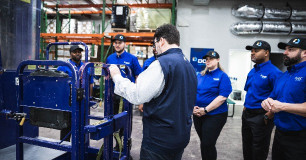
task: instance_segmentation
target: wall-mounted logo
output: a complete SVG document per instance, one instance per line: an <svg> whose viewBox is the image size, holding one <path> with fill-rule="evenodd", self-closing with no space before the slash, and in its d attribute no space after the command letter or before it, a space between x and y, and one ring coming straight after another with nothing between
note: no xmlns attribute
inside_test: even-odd
<svg viewBox="0 0 306 160"><path fill-rule="evenodd" d="M193 57L192 60L193 61L197 61L197 57Z"/></svg>
<svg viewBox="0 0 306 160"><path fill-rule="evenodd" d="M293 42L295 44L299 44L300 43L300 39L294 39Z"/></svg>
<svg viewBox="0 0 306 160"><path fill-rule="evenodd" d="M256 45L258 46L262 46L262 42L257 42Z"/></svg>
<svg viewBox="0 0 306 160"><path fill-rule="evenodd" d="M201 64L202 63L206 63L206 59L198 59L198 63Z"/></svg>

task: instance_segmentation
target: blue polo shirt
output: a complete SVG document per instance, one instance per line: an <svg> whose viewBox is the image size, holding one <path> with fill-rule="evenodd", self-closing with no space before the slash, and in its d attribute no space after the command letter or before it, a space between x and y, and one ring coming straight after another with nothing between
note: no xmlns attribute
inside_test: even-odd
<svg viewBox="0 0 306 160"><path fill-rule="evenodd" d="M230 80L227 74L222 71L219 68L210 72L208 70L204 76L203 76L199 73L197 76L198 83L197 88L197 95L196 106L203 107L205 107L209 105L216 97L221 96L228 97L231 92L232 92L232 88ZM222 105L215 109L209 112L207 115L213 115L223 113L228 111L228 108L226 100Z"/></svg>
<svg viewBox="0 0 306 160"><path fill-rule="evenodd" d="M156 58L157 57L153 56L152 57L146 60L143 65L143 70L146 70L148 68L150 64L156 60Z"/></svg>
<svg viewBox="0 0 306 160"><path fill-rule="evenodd" d="M278 79L273 91L270 96L273 99L286 103L302 103L306 102L306 61L301 63L300 63L288 68L288 71L287 71ZM282 112L275 113L274 120L274 122L277 128L283 131L295 131L306 130L306 117L305 117L287 112L286 112L280 111Z"/></svg>
<svg viewBox="0 0 306 160"><path fill-rule="evenodd" d="M248 109L258 109L262 108L261 105L262 101L266 99L271 93L274 87L275 83L276 80L281 76L282 72L275 66L270 62L272 61L267 61L267 62L259 64L254 65L254 67L249 73L247 77L247 80L244 89L247 92L245 101L244 106Z"/></svg>
<svg viewBox="0 0 306 160"><path fill-rule="evenodd" d="M127 65L132 71L132 77L131 81L134 82L135 82L136 76L138 76L142 71L142 69L140 65L139 64L137 57L125 51L120 55L118 56L116 53L116 52L112 54L107 58L106 63L109 64L116 64ZM123 68L121 71L121 75L124 77L126 77L126 74Z"/></svg>
<svg viewBox="0 0 306 160"><path fill-rule="evenodd" d="M71 77L72 77L72 73L70 69L68 68L70 67L64 66L60 66L56 69L59 71L65 72L66 73ZM79 69L85 64L81 61L79 65L71 60L70 58L68 62L70 63L77 68L77 74L79 70ZM93 77L91 77L90 82L90 84L93 84L94 82Z"/></svg>

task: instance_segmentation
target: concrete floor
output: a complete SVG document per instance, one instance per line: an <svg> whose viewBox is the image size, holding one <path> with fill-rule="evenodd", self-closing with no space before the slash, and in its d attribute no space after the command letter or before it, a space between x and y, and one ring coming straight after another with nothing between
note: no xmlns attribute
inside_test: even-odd
<svg viewBox="0 0 306 160"><path fill-rule="evenodd" d="M216 145L218 154L218 160L243 160L242 152L241 129L241 120L242 106L237 105L235 109L235 113L234 117L228 117L227 122L222 131L220 135ZM26 160L49 160L54 158L63 153L64 152L26 144L24 148L25 153L24 158ZM131 155L134 160L138 160L139 158L142 136L142 118L140 115L139 111L135 109L134 112L133 123L132 142L132 146ZM183 155L183 160L197 160L201 159L200 150L200 144L199 139L193 126L192 129L190 143L186 148ZM0 150L0 159L15 159L15 145L7 148ZM39 135L45 137L57 139L59 138L59 131L57 130L42 128L40 131ZM103 141L95 141L91 140L91 146L100 147ZM270 150L268 159L271 159L271 146ZM232 112L232 107L229 108L229 114L233 113ZM93 110L94 114L100 114Z"/></svg>

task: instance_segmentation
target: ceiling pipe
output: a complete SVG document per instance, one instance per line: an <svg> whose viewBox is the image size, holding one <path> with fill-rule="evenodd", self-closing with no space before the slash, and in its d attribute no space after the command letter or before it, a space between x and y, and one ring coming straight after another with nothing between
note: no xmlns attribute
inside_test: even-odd
<svg viewBox="0 0 306 160"><path fill-rule="evenodd" d="M252 35L257 34L276 35L306 35L306 22L287 22L257 21L247 21L245 22L240 22L233 24L230 28L231 32L236 35Z"/></svg>
<svg viewBox="0 0 306 160"><path fill-rule="evenodd" d="M236 16L237 17L243 18L271 20L289 20L287 19L294 20L306 20L306 9L293 9L289 6L280 8L266 7L261 4L259 5L241 4L232 8L232 15Z"/></svg>

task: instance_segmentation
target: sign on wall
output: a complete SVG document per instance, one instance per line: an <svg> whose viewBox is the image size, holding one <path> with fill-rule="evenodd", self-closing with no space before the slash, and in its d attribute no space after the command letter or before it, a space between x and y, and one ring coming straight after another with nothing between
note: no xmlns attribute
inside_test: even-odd
<svg viewBox="0 0 306 160"><path fill-rule="evenodd" d="M204 59L203 58L203 57L208 51L213 50L215 49L211 48L191 48L190 59L191 64L192 64L195 69L197 73L200 72L205 69L206 63L205 65L206 60Z"/></svg>

